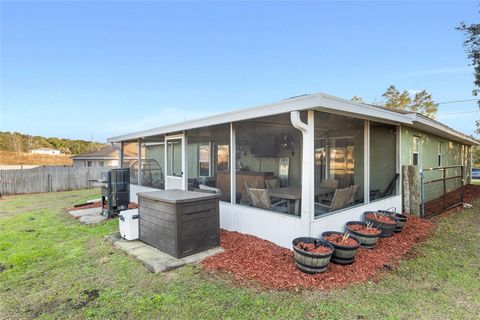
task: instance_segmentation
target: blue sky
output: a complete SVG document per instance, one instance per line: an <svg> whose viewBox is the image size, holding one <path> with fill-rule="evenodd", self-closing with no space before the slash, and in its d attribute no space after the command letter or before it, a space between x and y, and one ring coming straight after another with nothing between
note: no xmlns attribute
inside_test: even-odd
<svg viewBox="0 0 480 320"><path fill-rule="evenodd" d="M104 141L107 137L240 108L258 105L305 93L323 92L346 98L358 95L369 101L377 100L390 84L413 91L427 89L437 102L472 99L473 72L462 46L463 35L454 29L461 21L478 22L478 4L474 2L294 2L125 2L68 2L10 2L2 1L1 6L1 54L0 58L1 96L1 130L41 135ZM440 105L438 120L471 135L474 130L474 120L480 117L475 102Z"/></svg>

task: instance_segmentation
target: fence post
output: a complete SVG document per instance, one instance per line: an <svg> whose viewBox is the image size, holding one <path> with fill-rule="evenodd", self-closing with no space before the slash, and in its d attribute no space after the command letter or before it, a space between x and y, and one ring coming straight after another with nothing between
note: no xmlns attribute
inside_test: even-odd
<svg viewBox="0 0 480 320"><path fill-rule="evenodd" d="M426 217L425 216L425 205L424 182L424 174L423 170L421 171L420 172L420 179L421 197L421 201L420 205L421 207L421 211L420 213L422 218Z"/></svg>
<svg viewBox="0 0 480 320"><path fill-rule="evenodd" d="M447 194L446 189L447 191L446 186L446 182L445 177L446 179L446 174L447 168L443 168L443 209L446 209L447 205L446 207L446 192Z"/></svg>

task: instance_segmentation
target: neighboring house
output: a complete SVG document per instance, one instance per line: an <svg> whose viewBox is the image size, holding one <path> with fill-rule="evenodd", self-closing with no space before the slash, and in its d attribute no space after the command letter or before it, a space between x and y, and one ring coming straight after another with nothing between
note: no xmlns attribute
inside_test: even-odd
<svg viewBox="0 0 480 320"><path fill-rule="evenodd" d="M131 179L131 200L136 201L138 192L173 189L215 192L220 194L220 228L254 235L271 241L285 247L291 247L291 240L299 236L318 236L325 230L343 230L346 221L360 220L363 212L393 207L402 208L402 165L416 165L423 168L451 165L464 165L464 179L468 182L471 163L471 146L478 143L475 139L417 113L393 110L351 101L320 93L291 98L275 103L109 138L109 143L121 143L121 149L134 143L141 152L140 167L131 166L135 179ZM120 158L125 158L128 154L120 152Z"/></svg>
<svg viewBox="0 0 480 320"><path fill-rule="evenodd" d="M80 154L70 158L73 160L73 167L104 167L108 168L113 167L119 167L119 148L111 145L107 145L107 146ZM124 156L126 161L133 161L137 160L137 154L135 153L126 152Z"/></svg>
<svg viewBox="0 0 480 320"><path fill-rule="evenodd" d="M38 149L34 149L30 150L30 153L35 154L53 155L60 155L61 153L61 151L56 149L48 148L36 148Z"/></svg>

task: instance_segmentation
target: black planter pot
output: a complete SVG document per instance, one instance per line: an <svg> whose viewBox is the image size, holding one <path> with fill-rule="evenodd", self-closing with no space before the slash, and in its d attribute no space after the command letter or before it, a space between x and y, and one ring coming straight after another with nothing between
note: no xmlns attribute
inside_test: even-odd
<svg viewBox="0 0 480 320"><path fill-rule="evenodd" d="M324 238L330 235L335 234L343 235L343 233L339 232L332 231L322 232L322 238L329 243L335 248L331 260L331 262L342 265L347 265L353 263L359 247L360 247L360 241L356 239L353 239L357 242L357 246L345 246L334 243L327 240Z"/></svg>
<svg viewBox="0 0 480 320"><path fill-rule="evenodd" d="M381 230L376 234L365 234L351 229L349 225L354 224L356 224L366 226L366 222L356 221L350 221L345 224L346 233L350 234L350 238L351 237L359 241L361 246L365 248L372 249L375 247L380 236L381 232Z"/></svg>
<svg viewBox="0 0 480 320"><path fill-rule="evenodd" d="M364 212L363 216L365 222L370 222L374 225L373 226L382 230L380 237L388 237L392 236L397 225L397 218L394 217L390 215L383 215L389 218L393 223L387 223L381 222L373 218L371 218L367 217L367 215L377 213L375 214L380 215L382 214L376 211L366 211L368 212Z"/></svg>
<svg viewBox="0 0 480 320"><path fill-rule="evenodd" d="M395 229L393 231L397 233L402 231L405 223L407 220L407 216L405 215L390 211L384 210L379 210L378 212L395 217L397 220L398 221Z"/></svg>
<svg viewBox="0 0 480 320"><path fill-rule="evenodd" d="M301 237L295 238L292 242L295 262L298 269L305 273L312 274L320 273L326 271L329 262L330 262L332 255L334 251L334 247L328 242L322 239L315 238L309 237ZM331 249L331 252L323 254L319 253L313 253L297 248L296 246L299 242L310 243L314 243Z"/></svg>

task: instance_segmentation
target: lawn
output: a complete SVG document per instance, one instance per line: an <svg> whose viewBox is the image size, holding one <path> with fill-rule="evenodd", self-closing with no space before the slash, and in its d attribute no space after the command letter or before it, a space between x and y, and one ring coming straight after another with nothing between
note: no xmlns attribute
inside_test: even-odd
<svg viewBox="0 0 480 320"><path fill-rule="evenodd" d="M480 200L476 201L472 209L438 219L438 228L434 236L417 248L411 258L402 261L396 270L386 272L379 282L370 282L328 292L303 290L292 292L265 291L251 286L245 287L231 281L228 276L214 276L198 266L189 266L161 274L152 274L138 262L116 250L104 239L105 235L116 232L118 220L111 220L99 226L83 226L63 212L63 208L98 196L94 190L16 196L0 201L0 319L83 319L87 318L110 319L238 319L300 319L311 318L334 319L476 319L480 313Z"/></svg>

